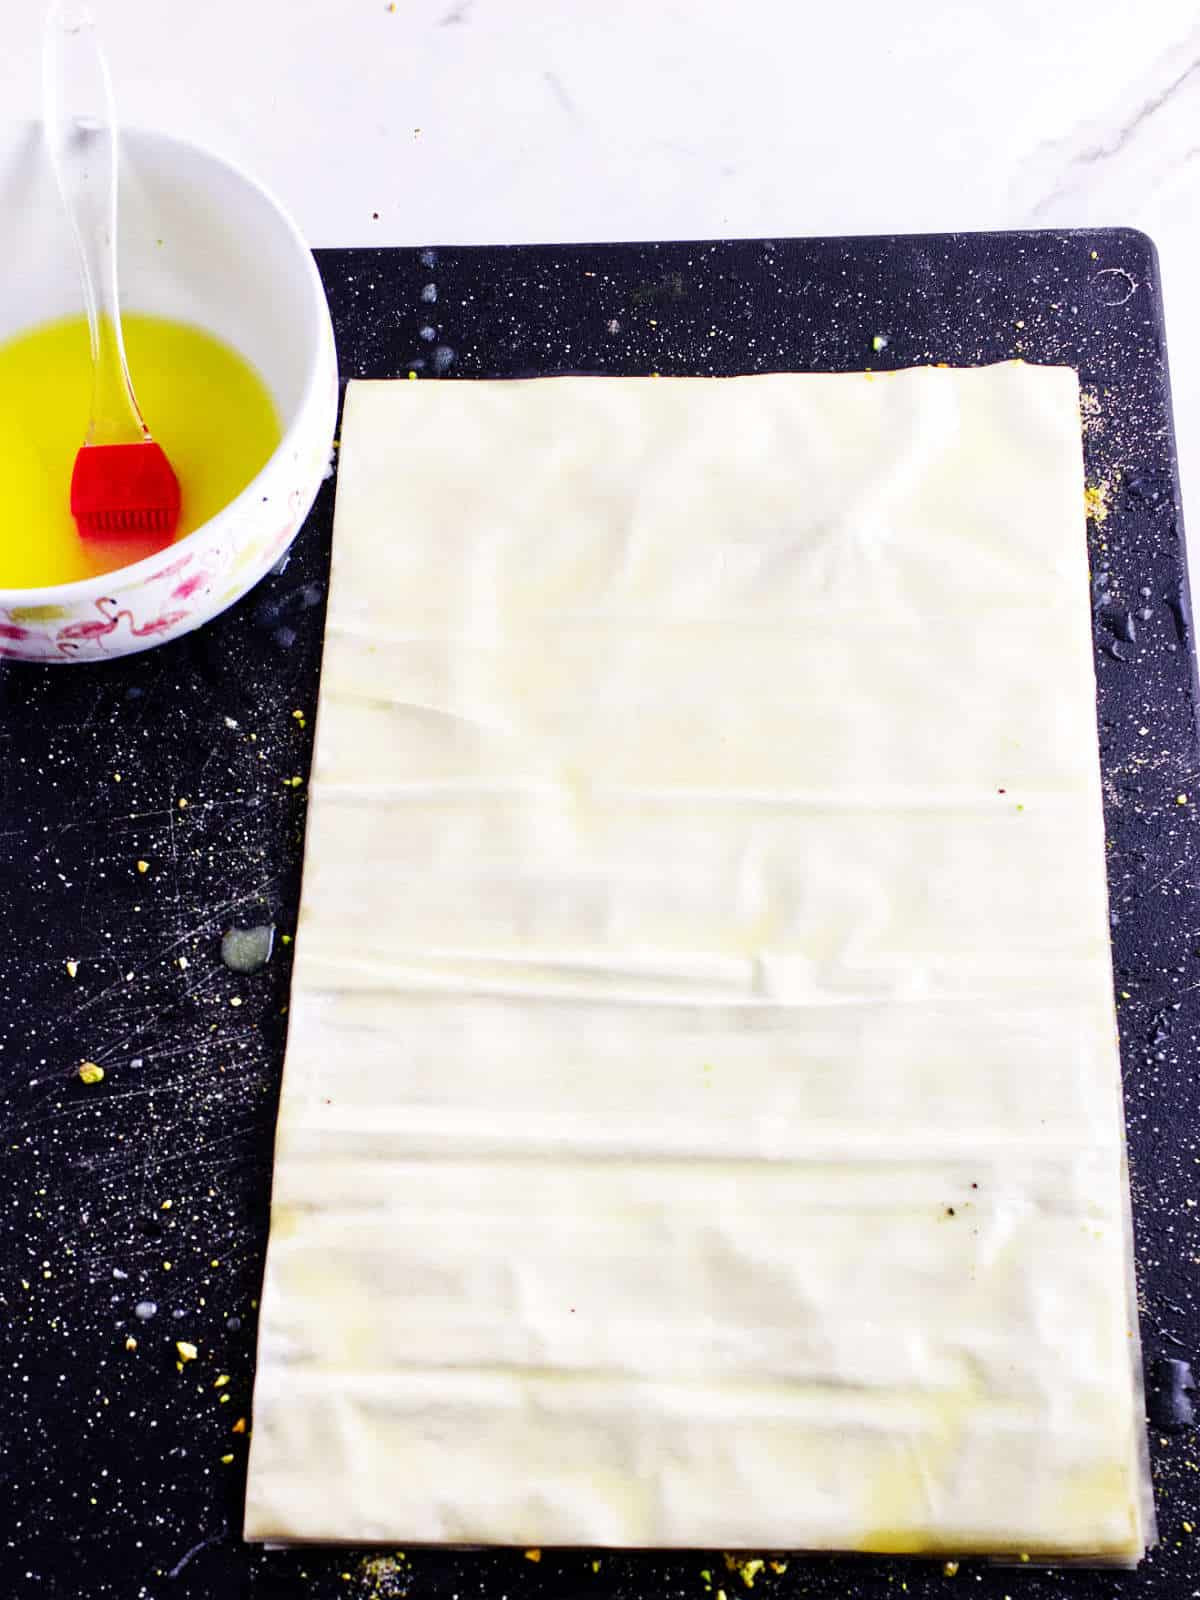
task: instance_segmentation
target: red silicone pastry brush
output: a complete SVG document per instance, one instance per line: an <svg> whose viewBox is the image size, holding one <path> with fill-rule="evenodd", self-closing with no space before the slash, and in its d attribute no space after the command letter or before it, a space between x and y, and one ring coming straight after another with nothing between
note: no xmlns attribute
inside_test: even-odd
<svg viewBox="0 0 1200 1600"><path fill-rule="evenodd" d="M44 117L49 152L78 247L93 361L91 421L74 465L70 493L71 510L82 537L157 536L166 542L176 530L180 508L179 482L161 446L153 440L137 404L126 358L119 307L117 259L117 131L110 77L89 6L76 0L56 0L47 15L44 52Z"/></svg>

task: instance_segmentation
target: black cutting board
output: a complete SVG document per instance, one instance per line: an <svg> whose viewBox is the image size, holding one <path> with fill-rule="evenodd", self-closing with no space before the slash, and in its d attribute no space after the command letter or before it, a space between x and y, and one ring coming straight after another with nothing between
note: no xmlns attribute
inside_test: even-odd
<svg viewBox="0 0 1200 1600"><path fill-rule="evenodd" d="M271 1597L319 1600L439 1596L684 1597L748 1593L717 1552L623 1556L559 1553L410 1551L403 1562L353 1550L264 1551L239 1544L246 1438L231 1425L248 1414L291 948L281 940L264 972L237 978L219 962L219 936L230 924L294 926L333 503L327 484L287 563L230 613L187 639L107 666L0 669L0 1075L5 1179L0 1194L0 1293L7 1324L0 1460L0 1594L50 1600ZM974 365L1017 356L1078 367L1084 388L1086 473L1108 513L1090 526L1114 950L1133 1175L1144 1345L1155 1418L1151 1439L1163 1543L1137 1573L1003 1571L967 1561L948 1579L937 1562L799 1558L757 1575L755 1597L921 1596L1190 1595L1199 1588L1200 1456L1182 1364L1200 1352L1200 1311L1193 1298L1200 1248L1196 1030L1200 1021L1200 779L1195 680L1158 272L1150 241L1129 230L589 246L320 251L345 377L417 374L420 381L575 372L686 374L877 369L938 361ZM84 1058L104 1065L104 1082L88 1088L75 1075ZM195 1342L200 1358L177 1371L174 1340Z"/></svg>

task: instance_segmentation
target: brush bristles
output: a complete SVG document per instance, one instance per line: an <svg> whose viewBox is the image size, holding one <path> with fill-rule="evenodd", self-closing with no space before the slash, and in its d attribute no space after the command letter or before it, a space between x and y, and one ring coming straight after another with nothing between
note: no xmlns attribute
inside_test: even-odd
<svg viewBox="0 0 1200 1600"><path fill-rule="evenodd" d="M81 536L110 539L147 537L164 541L172 536L179 518L180 492L177 478L161 447L149 439L141 443L85 446L78 452L71 477L70 506Z"/></svg>
<svg viewBox="0 0 1200 1600"><path fill-rule="evenodd" d="M89 534L143 532L151 533L168 531L170 524L170 513L164 510L132 509L85 513L78 518L81 531Z"/></svg>

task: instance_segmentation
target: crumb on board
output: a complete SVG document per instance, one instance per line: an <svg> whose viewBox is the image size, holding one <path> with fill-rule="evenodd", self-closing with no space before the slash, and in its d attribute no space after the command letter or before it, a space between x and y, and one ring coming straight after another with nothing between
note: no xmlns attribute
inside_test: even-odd
<svg viewBox="0 0 1200 1600"><path fill-rule="evenodd" d="M541 1562L542 1552L540 1548L531 1548L524 1551L524 1558L528 1561L535 1563Z"/></svg>
<svg viewBox="0 0 1200 1600"><path fill-rule="evenodd" d="M1084 500L1087 519L1099 526L1106 521L1109 514L1110 485L1106 482L1102 481L1098 483L1085 485Z"/></svg>
<svg viewBox="0 0 1200 1600"><path fill-rule="evenodd" d="M389 1600L393 1597L403 1596L407 1591L406 1586L410 1575L404 1571L405 1555L403 1551L398 1551L393 1554L380 1553L363 1557L360 1561L357 1575L359 1582L370 1586L368 1600Z"/></svg>
<svg viewBox="0 0 1200 1600"><path fill-rule="evenodd" d="M754 1557L743 1558L724 1551L724 1560L728 1571L739 1574L746 1589L752 1589L758 1576L766 1564L764 1558Z"/></svg>
<svg viewBox="0 0 1200 1600"><path fill-rule="evenodd" d="M103 1081L105 1074L104 1068L94 1061L83 1061L78 1068L78 1076L83 1083L89 1085L94 1085Z"/></svg>

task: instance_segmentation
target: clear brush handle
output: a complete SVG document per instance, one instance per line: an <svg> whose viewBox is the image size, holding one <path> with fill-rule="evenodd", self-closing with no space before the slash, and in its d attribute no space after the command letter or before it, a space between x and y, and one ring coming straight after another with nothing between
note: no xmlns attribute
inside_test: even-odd
<svg viewBox="0 0 1200 1600"><path fill-rule="evenodd" d="M44 122L49 153L78 249L93 359L93 394L87 444L136 443L149 437L135 398L123 340L118 297L117 234L117 129L111 80L90 7L85 0L52 0L45 22L43 61Z"/></svg>

